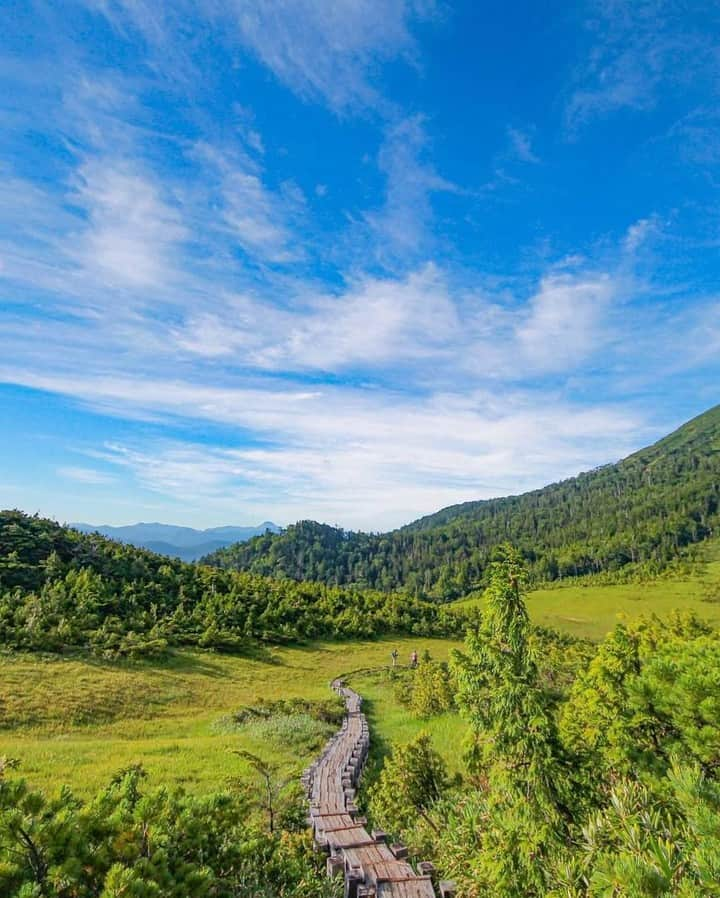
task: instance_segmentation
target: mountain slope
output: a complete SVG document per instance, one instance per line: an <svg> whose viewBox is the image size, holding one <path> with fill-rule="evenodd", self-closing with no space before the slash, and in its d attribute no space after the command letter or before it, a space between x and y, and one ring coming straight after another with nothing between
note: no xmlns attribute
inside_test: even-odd
<svg viewBox="0 0 720 898"><path fill-rule="evenodd" d="M305 520L276 535L264 535L214 553L205 560L214 565L300 579L313 579L336 584L356 583L386 590L403 587L419 595L445 600L461 596L480 582L494 545L510 539L525 552L534 578L547 580L615 570L631 565L656 572L681 553L684 548L711 535L720 522L720 405L692 420L661 441L618 462L526 494L451 506L388 534L351 533Z"/></svg>
<svg viewBox="0 0 720 898"><path fill-rule="evenodd" d="M127 539L126 543L145 548L154 553L189 562L193 562L204 556L212 553L234 542L234 541L211 540L195 546L185 547L174 545L158 540L149 540L142 543L131 543Z"/></svg>
<svg viewBox="0 0 720 898"><path fill-rule="evenodd" d="M227 650L257 647L257 642L284 642L313 637L370 637L381 633L402 632L430 635L462 632L462 626L447 609L401 596L348 588L333 589L321 584L275 581L252 574L216 570L157 555L146 550L62 527L53 521L15 511L0 511L0 648L51 651L82 649L107 657L160 653L168 646L192 645Z"/></svg>
<svg viewBox="0 0 720 898"><path fill-rule="evenodd" d="M266 532L279 532L280 528L269 520L257 526L224 526L202 530L187 527L157 523L141 523L123 526L97 525L82 523L73 523L68 526L83 533L99 533L107 538L187 561L193 561L218 549L237 542L241 542Z"/></svg>

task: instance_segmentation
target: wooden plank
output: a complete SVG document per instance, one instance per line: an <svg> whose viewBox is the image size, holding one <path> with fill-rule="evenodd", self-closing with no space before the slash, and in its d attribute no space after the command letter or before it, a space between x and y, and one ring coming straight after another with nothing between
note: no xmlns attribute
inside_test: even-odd
<svg viewBox="0 0 720 898"><path fill-rule="evenodd" d="M323 827L323 831L325 834L330 833L346 831L357 829L361 829L364 833L364 827L362 824L352 823L348 825L344 825L328 828Z"/></svg>

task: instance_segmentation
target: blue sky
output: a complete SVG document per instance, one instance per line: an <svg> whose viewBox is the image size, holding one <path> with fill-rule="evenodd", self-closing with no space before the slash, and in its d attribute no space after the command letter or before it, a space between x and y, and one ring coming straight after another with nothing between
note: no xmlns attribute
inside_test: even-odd
<svg viewBox="0 0 720 898"><path fill-rule="evenodd" d="M203 526L310 517L355 528L386 529L453 502L521 491L617 459L718 402L720 342L720 53L720 13L706 2L443 3L426 0L173 0L9 0L0 13L0 503L71 520L121 524L143 519Z"/></svg>

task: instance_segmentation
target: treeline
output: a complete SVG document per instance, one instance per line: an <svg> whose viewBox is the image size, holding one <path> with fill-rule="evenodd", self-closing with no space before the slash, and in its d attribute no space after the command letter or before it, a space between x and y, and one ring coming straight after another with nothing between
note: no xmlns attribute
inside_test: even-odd
<svg viewBox="0 0 720 898"><path fill-rule="evenodd" d="M604 573L626 576L628 571L639 577L656 575L696 544L713 535L720 522L720 407L714 408L660 442L621 461L523 495L453 506L386 535L350 532L309 521L302 521L277 535L269 534L220 550L204 560L218 567L339 585L353 584L386 591L402 588L419 597L445 601L462 596L486 583L487 567L494 547L509 539L522 551L533 581L551 581Z"/></svg>
<svg viewBox="0 0 720 898"><path fill-rule="evenodd" d="M402 596L350 587L331 587L324 584L275 581L259 575L223 571L167 558L93 534L86 535L60 526L53 521L15 511L0 512L0 645L16 649L52 651L83 649L109 657L161 653L169 646L198 646L237 651L261 641L276 643L319 637L330 638L367 637L390 632L424 635L456 634L462 631L463 620L435 605Z"/></svg>
<svg viewBox="0 0 720 898"><path fill-rule="evenodd" d="M592 654L582 644L562 643L532 632L522 594L525 573L519 554L507 548L493 565L481 622L467 636L464 652L455 652L447 666L424 660L414 674L406 702L422 718L457 706L469 724L461 775L452 779L427 733L394 748L369 794L368 808L372 821L409 845L413 854L433 860L439 877L455 879L458 893L466 898L707 898L720 895L720 640L717 633L693 617L679 615L618 626ZM559 654L554 662L547 654L548 645Z"/></svg>

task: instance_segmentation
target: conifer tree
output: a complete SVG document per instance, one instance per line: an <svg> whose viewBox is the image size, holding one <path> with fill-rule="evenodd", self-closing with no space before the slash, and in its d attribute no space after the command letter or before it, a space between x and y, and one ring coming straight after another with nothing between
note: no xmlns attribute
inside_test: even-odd
<svg viewBox="0 0 720 898"><path fill-rule="evenodd" d="M422 731L415 739L405 745L395 747L370 795L370 807L373 818L399 835L405 833L421 818L426 822L434 833L438 834L439 828L428 813L449 785L447 769L442 758L433 747L429 734Z"/></svg>
<svg viewBox="0 0 720 898"><path fill-rule="evenodd" d="M455 653L453 664L459 685L458 704L470 721L472 742L467 762L476 776L484 809L481 815L480 851L471 862L476 883L498 898L527 898L545 893L543 858L550 854L565 832L571 815L564 797L567 774L560 757L554 722L538 680L537 666L529 642L530 623L521 592L526 578L522 557L508 544L500 548L493 564L480 627L467 635L465 654Z"/></svg>

